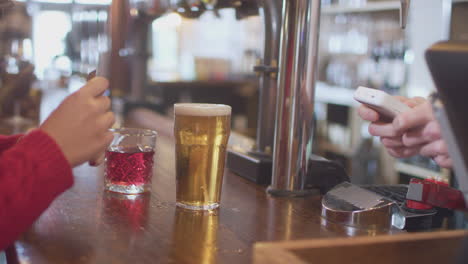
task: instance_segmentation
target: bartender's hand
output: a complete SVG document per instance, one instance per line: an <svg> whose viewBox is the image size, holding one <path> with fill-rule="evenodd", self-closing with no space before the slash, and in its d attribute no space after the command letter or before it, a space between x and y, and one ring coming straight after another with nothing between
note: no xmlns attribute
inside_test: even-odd
<svg viewBox="0 0 468 264"><path fill-rule="evenodd" d="M111 103L110 99L106 96L102 95L109 85L108 81L104 78L100 77L95 77L82 88L65 99L63 103L53 112L40 128L51 136L58 144L72 167L79 165L87 161L94 162L101 157L107 147L111 142L113 138L112 134L109 130L115 122L115 118L113 113L109 111Z"/></svg>
<svg viewBox="0 0 468 264"><path fill-rule="evenodd" d="M442 167L451 168L452 162L448 154L446 143L441 139L440 126L434 117L430 103L426 100L420 97L412 98L398 97L398 99L410 106L412 110L400 114L391 122L387 122L383 121L377 112L364 106L360 106L358 113L362 118L371 122L369 129L370 134L380 137L383 144L391 155L398 158L408 157L419 154L425 156L430 157L438 164Z"/></svg>

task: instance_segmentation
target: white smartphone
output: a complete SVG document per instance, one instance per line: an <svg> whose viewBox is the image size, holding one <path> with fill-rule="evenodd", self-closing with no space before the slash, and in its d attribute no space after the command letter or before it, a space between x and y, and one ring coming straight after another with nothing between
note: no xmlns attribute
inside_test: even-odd
<svg viewBox="0 0 468 264"><path fill-rule="evenodd" d="M397 115L401 113L411 109L411 108L402 102L390 95L383 91L375 89L360 86L354 93L354 99L359 102L376 111L380 114L390 119L393 119Z"/></svg>

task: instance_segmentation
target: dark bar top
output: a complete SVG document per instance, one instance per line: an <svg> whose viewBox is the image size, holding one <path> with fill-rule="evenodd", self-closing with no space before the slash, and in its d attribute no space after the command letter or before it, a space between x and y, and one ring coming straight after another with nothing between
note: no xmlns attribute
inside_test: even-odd
<svg viewBox="0 0 468 264"><path fill-rule="evenodd" d="M265 186L256 185L226 170L223 184L221 205L220 209L212 212L196 212L175 208L175 162L174 143L170 133L172 129L170 121L160 121L146 111L133 117L137 121L151 122L147 126L160 130L155 159L155 167L151 193L137 196L127 196L103 191L103 168L80 167L74 170L75 182L73 188L60 196L30 229L15 245L20 262L36 264L45 263L97 263L101 264L124 263L251 263L253 244L259 241L283 241L323 237L343 237L353 235L376 235L372 232L346 230L340 226L325 222L320 216L320 197L296 198L274 198L265 193Z"/></svg>

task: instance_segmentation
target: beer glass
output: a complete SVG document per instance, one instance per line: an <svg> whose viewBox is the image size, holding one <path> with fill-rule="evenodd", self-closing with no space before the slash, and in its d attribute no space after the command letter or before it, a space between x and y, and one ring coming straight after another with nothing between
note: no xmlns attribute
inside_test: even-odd
<svg viewBox="0 0 468 264"><path fill-rule="evenodd" d="M226 151L230 130L231 106L216 104L175 104L174 109L175 118L174 133L176 141L176 204L181 207L194 210L210 210L219 207L220 198L226 155Z"/></svg>

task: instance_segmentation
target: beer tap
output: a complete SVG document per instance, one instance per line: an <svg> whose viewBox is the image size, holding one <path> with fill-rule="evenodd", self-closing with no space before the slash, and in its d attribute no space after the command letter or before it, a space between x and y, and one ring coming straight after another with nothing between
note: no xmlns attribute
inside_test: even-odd
<svg viewBox="0 0 468 264"><path fill-rule="evenodd" d="M317 64L320 10L320 0L301 0L293 1L283 0L282 26L281 33L278 89L276 109L275 137L274 144L272 178L268 193L280 196L302 196L317 193L316 186L307 186L307 177L321 177L321 175L310 175L311 166L308 165L312 161L313 111L314 107L315 83L317 76Z"/></svg>

